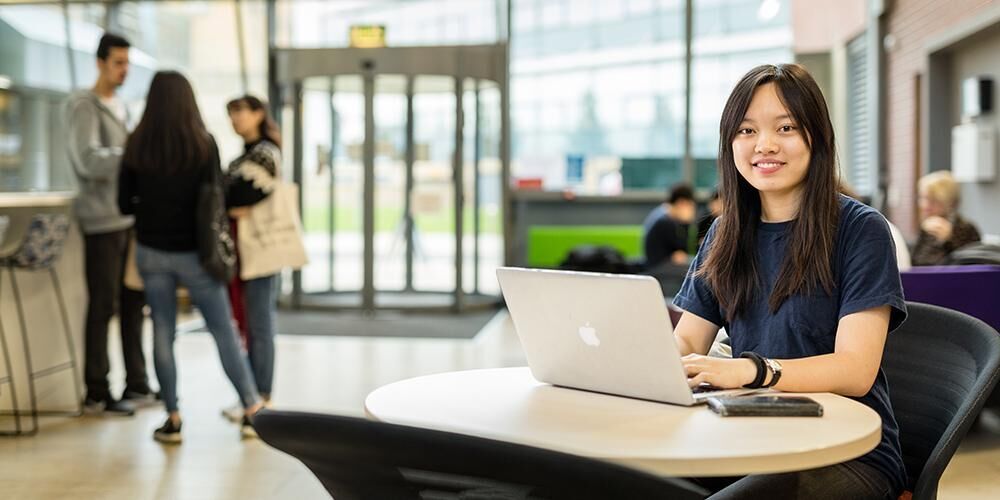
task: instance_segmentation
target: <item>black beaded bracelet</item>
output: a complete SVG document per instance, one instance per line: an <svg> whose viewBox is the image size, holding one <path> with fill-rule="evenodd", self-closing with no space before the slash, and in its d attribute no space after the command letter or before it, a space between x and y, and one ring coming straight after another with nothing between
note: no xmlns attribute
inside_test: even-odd
<svg viewBox="0 0 1000 500"><path fill-rule="evenodd" d="M763 357L756 353L749 351L747 351L740 354L740 358L747 358L752 360L756 367L757 372L754 380L749 384L744 385L743 387L753 389L761 388L766 377L767 371Z"/></svg>

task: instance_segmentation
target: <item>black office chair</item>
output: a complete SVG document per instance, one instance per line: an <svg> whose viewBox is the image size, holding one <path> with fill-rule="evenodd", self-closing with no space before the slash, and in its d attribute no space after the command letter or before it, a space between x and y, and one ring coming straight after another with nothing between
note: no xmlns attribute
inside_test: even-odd
<svg viewBox="0 0 1000 500"><path fill-rule="evenodd" d="M1000 334L986 323L960 312L927 304L908 302L908 317L901 327L888 336L882 367L888 379L892 404L899 427L902 452L907 472L907 489L913 492L913 500L928 500L936 498L940 478L964 436L974 422L1000 376Z"/></svg>
<svg viewBox="0 0 1000 500"><path fill-rule="evenodd" d="M687 499L704 498L704 493L683 480L662 478L619 465L573 455L521 445L458 434L377 422L351 417L265 410L254 416L254 425L259 435L266 443L295 457L307 466L336 500L468 499L510 500Z"/></svg>

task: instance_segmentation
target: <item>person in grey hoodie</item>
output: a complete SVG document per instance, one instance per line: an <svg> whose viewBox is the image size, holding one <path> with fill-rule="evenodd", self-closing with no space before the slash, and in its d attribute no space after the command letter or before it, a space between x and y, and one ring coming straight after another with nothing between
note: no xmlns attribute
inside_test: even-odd
<svg viewBox="0 0 1000 500"><path fill-rule="evenodd" d="M127 109L115 92L124 83L129 67L129 42L120 36L106 33L100 40L97 52L98 78L93 88L78 91L70 96L67 106L68 132L68 155L78 183L78 192L74 208L84 235L86 279L89 298L85 328L85 382L88 390L83 408L90 413L131 416L134 412L135 403L152 401L155 397L148 384L141 339L144 299L142 292L129 289L123 285L123 275L134 222L133 217L122 215L117 204L118 180L123 149L127 139ZM110 320L117 310L119 314L121 339L126 371L126 387L121 400L111 395L109 383L108 329Z"/></svg>

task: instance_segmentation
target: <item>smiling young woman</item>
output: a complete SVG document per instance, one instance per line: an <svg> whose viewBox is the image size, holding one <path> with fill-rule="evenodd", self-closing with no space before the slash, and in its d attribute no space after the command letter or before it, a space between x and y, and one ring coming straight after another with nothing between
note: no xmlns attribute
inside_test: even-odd
<svg viewBox="0 0 1000 500"><path fill-rule="evenodd" d="M891 234L886 220L877 211L839 193L834 134L825 101L815 81L802 66L791 64L758 66L745 75L735 87L726 103L720 125L719 180L724 209L706 236L674 304L685 311L674 331L691 386L706 383L723 388L771 387L790 392L831 392L854 398L876 410L883 420L881 443L871 452L850 462L802 472L750 476L721 484L705 483L716 492L713 498L776 497L878 499L895 498L904 485L905 474L886 380L880 366L886 335L904 320L906 313ZM705 356L721 326L726 328L738 359L724 359Z"/></svg>

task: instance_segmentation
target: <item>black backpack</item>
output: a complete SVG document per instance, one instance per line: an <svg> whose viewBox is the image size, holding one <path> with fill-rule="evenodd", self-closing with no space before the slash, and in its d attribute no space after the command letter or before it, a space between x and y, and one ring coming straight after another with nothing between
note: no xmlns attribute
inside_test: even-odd
<svg viewBox="0 0 1000 500"><path fill-rule="evenodd" d="M559 266L560 269L566 270L611 273L629 273L629 266L623 254L616 248L605 245L596 246L592 245L581 245L573 248Z"/></svg>

